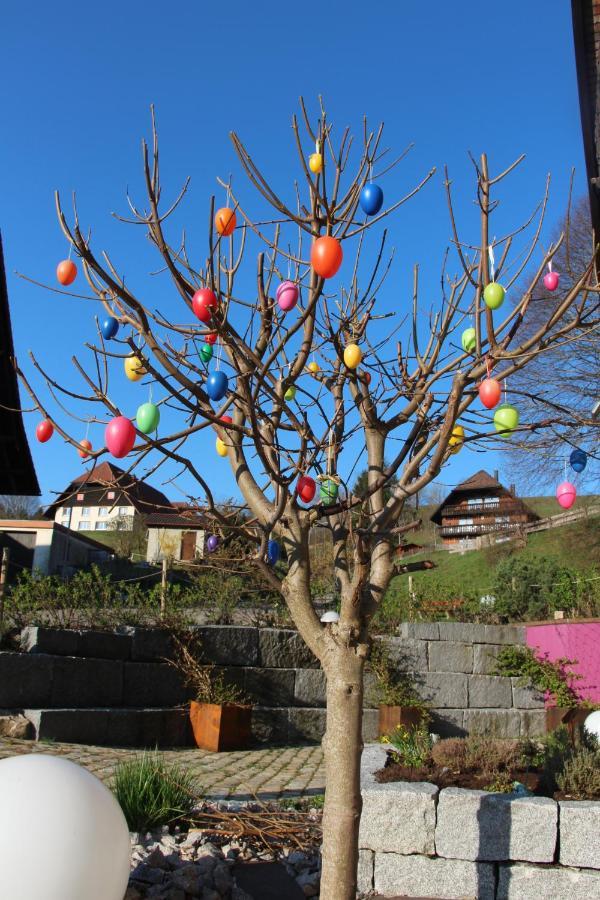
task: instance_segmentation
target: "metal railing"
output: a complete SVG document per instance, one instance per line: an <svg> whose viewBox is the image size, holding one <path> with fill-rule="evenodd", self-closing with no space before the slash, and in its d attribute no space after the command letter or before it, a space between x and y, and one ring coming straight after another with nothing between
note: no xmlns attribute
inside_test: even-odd
<svg viewBox="0 0 600 900"><path fill-rule="evenodd" d="M523 523L495 523L484 523L464 525L446 526L442 526L440 530L442 537L453 535L472 535L490 532L515 530L523 526Z"/></svg>

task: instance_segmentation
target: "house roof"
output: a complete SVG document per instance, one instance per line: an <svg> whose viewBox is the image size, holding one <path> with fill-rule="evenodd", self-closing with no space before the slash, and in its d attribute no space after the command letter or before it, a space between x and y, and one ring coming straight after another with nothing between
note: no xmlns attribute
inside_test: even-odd
<svg viewBox="0 0 600 900"><path fill-rule="evenodd" d="M157 511L173 509L172 505L163 493L131 474L126 472L110 462L103 462L73 479L68 486L50 506L46 509L45 514L49 518L54 516L57 509L73 498L82 488L97 487L106 487L106 489L117 489L126 495L131 505L139 512L145 514L151 514Z"/></svg>
<svg viewBox="0 0 600 900"><path fill-rule="evenodd" d="M590 201L590 208L596 243L600 237L600 202L598 193L600 170L600 148L597 141L598 129L600 122L600 99L598 90L599 62L597 54L600 43L600 20L594 0L572 0L571 5L575 54L583 144Z"/></svg>
<svg viewBox="0 0 600 900"><path fill-rule="evenodd" d="M475 473L454 487L440 504L436 508L430 517L430 520L437 524L441 524L441 512L446 505L451 505L451 499L457 495L474 491L481 491L492 490L501 492L504 495L510 494L509 490L505 487L494 477L484 470L480 470ZM539 518L523 501L515 497L515 501L521 504L525 511L534 519Z"/></svg>
<svg viewBox="0 0 600 900"><path fill-rule="evenodd" d="M204 517L197 515L170 514L168 513L153 513L147 517L145 524L149 528L163 528L187 530L202 530L207 527L207 523Z"/></svg>
<svg viewBox="0 0 600 900"><path fill-rule="evenodd" d="M0 494L37 496L41 493L36 474L22 419L18 382L14 364L14 349L1 235L0 237L0 385L2 393L2 407L0 407L0 433L3 439L0 443Z"/></svg>

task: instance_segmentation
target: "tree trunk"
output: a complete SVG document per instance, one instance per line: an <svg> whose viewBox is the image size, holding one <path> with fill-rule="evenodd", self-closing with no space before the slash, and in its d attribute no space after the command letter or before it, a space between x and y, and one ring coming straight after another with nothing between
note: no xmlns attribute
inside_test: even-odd
<svg viewBox="0 0 600 900"><path fill-rule="evenodd" d="M358 857L358 834L362 804L360 789L360 762L363 744L362 739L363 675L364 660L357 655L355 648L337 647L330 658L323 661L327 679L327 716L326 733L323 740L326 774L326 790L323 822L321 900L355 900Z"/></svg>

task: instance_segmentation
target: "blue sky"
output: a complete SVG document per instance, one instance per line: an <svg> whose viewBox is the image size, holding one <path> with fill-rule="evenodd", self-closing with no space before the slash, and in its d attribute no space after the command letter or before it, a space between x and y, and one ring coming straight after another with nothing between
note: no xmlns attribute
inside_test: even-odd
<svg viewBox="0 0 600 900"><path fill-rule="evenodd" d="M12 3L3 10L3 50L0 60L4 130L0 146L0 224L3 234L15 343L20 363L30 370L26 356L29 349L70 387L79 384L68 361L94 333L92 304L58 297L15 277L14 269L53 285L55 266L68 249L55 218L53 192L58 187L65 201L76 189L82 223L92 226L95 246L107 249L142 295L158 305L165 284L147 277L154 261L137 230L114 222L111 211L126 212L125 190L143 198L139 140L149 132L149 105L154 102L159 119L164 195L173 196L188 173L193 183L181 219L197 242L204 236L208 198L217 188L214 178L231 174L245 201L252 203L252 193L237 165L227 134L235 128L277 187L289 196L298 173L289 120L302 93L314 113L319 92L339 133L347 123L359 133L363 114L374 124L385 121L385 144L397 152L414 141L412 156L383 184L387 198L398 196L434 164L439 172L431 185L389 224L397 259L385 302L401 304L410 294L409 271L416 260L421 264L425 288L433 293L440 260L449 236L440 169L449 164L461 225L473 230L473 176L466 152L488 152L492 172L502 169L521 153L528 154L525 163L502 192L502 222L522 222L540 198L547 172L553 172L549 225L559 219L565 207L571 167L576 166L576 194L586 191L569 4L558 0L509 0L501 5L474 3L380 2L369 7L355 1L297 5L269 2L213 4L140 2L91 4L43 3L38 0L23 9ZM78 473L81 461L57 436L40 446L33 436L38 417L31 414L26 423L45 500ZM499 468L508 482L511 474L500 452L477 456L464 449L441 474L440 481L453 485L476 467ZM214 435L196 447L203 474L217 483L220 497L233 494L233 480L213 451ZM127 382L115 389L116 399L133 415L146 390ZM103 442L101 428L89 435L96 446Z"/></svg>

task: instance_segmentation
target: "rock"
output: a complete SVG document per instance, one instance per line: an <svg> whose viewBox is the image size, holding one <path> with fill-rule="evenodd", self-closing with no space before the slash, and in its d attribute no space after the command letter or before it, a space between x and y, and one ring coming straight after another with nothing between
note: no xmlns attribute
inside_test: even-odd
<svg viewBox="0 0 600 900"><path fill-rule="evenodd" d="M422 675L415 685L416 689L425 701L433 704L437 708L464 709L468 704L467 678L466 674L429 672Z"/></svg>
<svg viewBox="0 0 600 900"><path fill-rule="evenodd" d="M307 855L300 851L292 851L287 858L289 863L294 866L301 866L307 863Z"/></svg>
<svg viewBox="0 0 600 900"><path fill-rule="evenodd" d="M296 878L296 882L303 892L305 896L310 897L317 896L319 892L320 873L317 872L313 873L303 873Z"/></svg>
<svg viewBox="0 0 600 900"><path fill-rule="evenodd" d="M496 738L518 738L521 734L521 714L518 710L494 708L496 709L465 709L463 723L464 729L467 733L482 734L488 734Z"/></svg>
<svg viewBox="0 0 600 900"><path fill-rule="evenodd" d="M521 709L545 709L544 694L538 691L529 686L520 684L520 678L511 678L513 698L513 707Z"/></svg>
<svg viewBox="0 0 600 900"><path fill-rule="evenodd" d="M216 866L212 874L214 885L217 891L224 895L230 890L233 880L231 873L227 865L221 863Z"/></svg>
<svg viewBox="0 0 600 900"><path fill-rule="evenodd" d="M468 681L468 706L472 708L504 708L509 709L512 705L512 687L510 678L499 676L473 675Z"/></svg>
<svg viewBox="0 0 600 900"><path fill-rule="evenodd" d="M240 887L236 885L234 885L231 892L231 900L254 900L254 898Z"/></svg>
<svg viewBox="0 0 600 900"><path fill-rule="evenodd" d="M319 668L320 664L308 648L298 633L292 630L268 628L259 630L259 657L258 666L269 668L291 668L295 669L308 668Z"/></svg>
<svg viewBox="0 0 600 900"><path fill-rule="evenodd" d="M406 623L400 624L399 631L400 638L408 639L439 640L439 628L438 623L432 622L420 622Z"/></svg>
<svg viewBox="0 0 600 900"><path fill-rule="evenodd" d="M374 861L375 855L373 851L365 849L360 849L359 854L357 877L357 888L360 893L367 893L373 890Z"/></svg>
<svg viewBox="0 0 600 900"><path fill-rule="evenodd" d="M428 652L429 670L435 672L446 672L469 673L473 672L473 645L464 643L451 641L434 641L428 643Z"/></svg>
<svg viewBox="0 0 600 900"><path fill-rule="evenodd" d="M35 737L35 730L31 721L21 714L16 715L0 715L0 736L18 739L31 739Z"/></svg>
<svg viewBox="0 0 600 900"><path fill-rule="evenodd" d="M427 857L418 855L402 855L394 853L376 853L375 857L374 878L374 891L387 896L403 895L417 897L454 898L477 898L477 900L493 900L495 892L495 882L493 866L488 863Z"/></svg>
<svg viewBox="0 0 600 900"><path fill-rule="evenodd" d="M218 891L208 887L205 887L202 889L201 900L221 900L221 895Z"/></svg>
<svg viewBox="0 0 600 900"><path fill-rule="evenodd" d="M373 850L378 852L415 853L433 854L435 850L434 839L438 788L431 784L398 782L378 784L373 783L363 788L363 807L359 835L359 848Z"/></svg>
<svg viewBox="0 0 600 900"><path fill-rule="evenodd" d="M173 872L172 878L173 886L178 888L195 897L200 897L202 891L204 879L195 865L187 865Z"/></svg>
<svg viewBox="0 0 600 900"><path fill-rule="evenodd" d="M124 900L141 900L142 895L138 889L134 886L129 886L124 896Z"/></svg>
<svg viewBox="0 0 600 900"><path fill-rule="evenodd" d="M145 864L151 867L166 870L169 868L169 864L165 856L160 847L155 846L145 859Z"/></svg>
<svg viewBox="0 0 600 900"><path fill-rule="evenodd" d="M153 885L162 883L164 878L164 873L162 870L152 868L144 862L142 862L131 872L131 877L135 880L147 884Z"/></svg>
<svg viewBox="0 0 600 900"><path fill-rule="evenodd" d="M587 869L564 869L557 867L542 867L520 864L522 865L500 866L498 883L497 900L539 900L544 897L551 900L589 900L600 897L600 871Z"/></svg>
<svg viewBox="0 0 600 900"><path fill-rule="evenodd" d="M600 869L600 801L561 801L559 805L560 809L560 861L562 865L594 869Z"/></svg>
<svg viewBox="0 0 600 900"><path fill-rule="evenodd" d="M326 680L324 671L317 669L300 669L295 671L294 700L294 704L299 706L318 707L325 705Z"/></svg>
<svg viewBox="0 0 600 900"><path fill-rule="evenodd" d="M504 649L503 645L497 644L475 644L473 647L473 674L492 675L495 669L497 657L502 649Z"/></svg>

